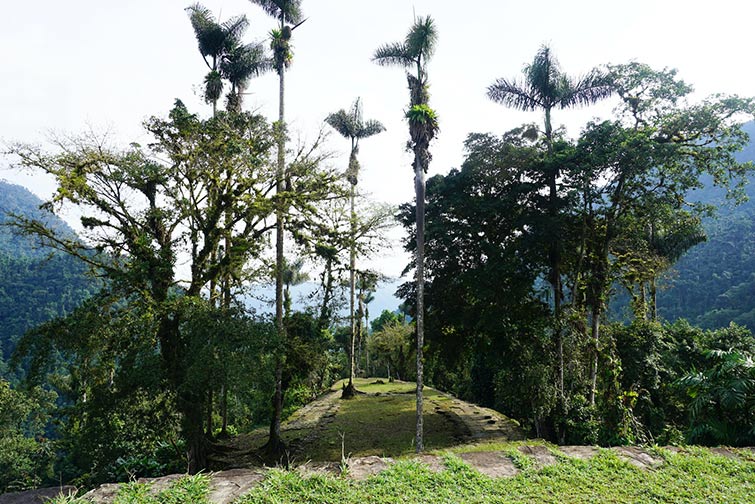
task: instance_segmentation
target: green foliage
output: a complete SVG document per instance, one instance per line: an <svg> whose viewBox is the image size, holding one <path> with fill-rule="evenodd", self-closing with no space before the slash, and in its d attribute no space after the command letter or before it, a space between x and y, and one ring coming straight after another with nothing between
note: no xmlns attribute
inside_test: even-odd
<svg viewBox="0 0 755 504"><path fill-rule="evenodd" d="M710 350L705 353L707 360L706 365L701 371L683 376L678 383L685 388L691 399L689 407L690 425L689 437L690 442L699 443L725 444L735 446L751 446L755 440L755 364L751 353L731 350Z"/></svg>
<svg viewBox="0 0 755 504"><path fill-rule="evenodd" d="M57 395L38 386L27 391L14 390L6 380L0 378L0 493L23 490L36 487L42 483L54 480L52 468L54 457L53 445L48 438L45 428Z"/></svg>
<svg viewBox="0 0 755 504"><path fill-rule="evenodd" d="M378 320L381 327L373 333L369 341L370 352L375 360L374 365L379 368L383 365L389 378L397 378L401 380L409 380L415 375L412 368L413 356L413 348L412 343L415 330L413 325L407 325L395 318Z"/></svg>
<svg viewBox="0 0 755 504"><path fill-rule="evenodd" d="M396 313L386 309L381 312L379 316L375 318L371 321L371 331L374 333L380 331L388 325L392 323L396 323L400 321L403 321L401 316Z"/></svg>

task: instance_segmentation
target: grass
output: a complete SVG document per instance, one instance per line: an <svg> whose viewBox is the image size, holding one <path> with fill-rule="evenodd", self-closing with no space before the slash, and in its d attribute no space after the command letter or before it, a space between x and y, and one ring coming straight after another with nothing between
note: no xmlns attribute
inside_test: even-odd
<svg viewBox="0 0 755 504"><path fill-rule="evenodd" d="M356 482L340 478L318 476L303 478L295 473L274 471L262 485L240 500L237 504L292 503L322 502L327 503L458 503L528 503L532 502L573 503L704 503L715 502L738 503L755 502L755 466L750 462L718 456L704 449L694 450L678 455L659 449L666 462L662 467L650 471L638 469L604 449L590 461L565 459L558 464L538 470L533 467L524 467L516 477L505 479L491 479L473 470L453 454L446 455L447 471L436 474L420 463L404 460L388 470L363 482Z"/></svg>
<svg viewBox="0 0 755 504"><path fill-rule="evenodd" d="M323 430L312 444L307 447L306 455L310 460L325 461L341 460L341 435L344 435L345 454L355 456L377 455L395 457L413 453L416 422L415 384L400 382L377 384L374 380L358 379L354 382L358 389L366 394L342 401L338 414ZM446 417L436 413L427 403L424 413L425 444L428 449L439 449L448 448L459 443L455 426ZM443 398L436 390L425 389L425 398ZM334 385L334 390L340 389L341 381Z"/></svg>

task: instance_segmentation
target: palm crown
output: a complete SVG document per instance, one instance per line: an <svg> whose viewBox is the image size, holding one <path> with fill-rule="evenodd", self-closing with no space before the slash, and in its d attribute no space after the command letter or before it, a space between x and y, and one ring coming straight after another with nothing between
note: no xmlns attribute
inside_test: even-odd
<svg viewBox="0 0 755 504"><path fill-rule="evenodd" d="M411 106L427 102L426 84L427 79L425 65L434 53L438 37L434 22L430 16L425 17L416 19L405 38L404 41L386 44L378 48L373 55L373 61L382 66L398 66L409 69L416 66L417 76L408 74L409 83L412 94L412 101Z"/></svg>
<svg viewBox="0 0 755 504"><path fill-rule="evenodd" d="M300 23L302 14L301 9L301 0L249 0L253 3L259 6L269 15L277 19L281 19L282 23L296 24Z"/></svg>
<svg viewBox="0 0 755 504"><path fill-rule="evenodd" d="M235 16L222 23L216 20L209 9L198 3L186 8L198 43L199 51L210 71L205 78L205 98L207 102L215 104L222 94L223 86L222 78L228 80L231 85L231 91L228 96L228 109L239 111L241 107L241 96L251 77L267 71L272 66L261 44L255 43L243 45L241 39L249 24L245 16Z"/></svg>
<svg viewBox="0 0 755 504"><path fill-rule="evenodd" d="M567 108L592 104L611 95L612 87L607 77L601 72L595 69L584 76L577 78L573 78L563 73L551 49L544 44L538 51L532 63L525 67L523 81L499 79L488 88L487 97L506 106L525 111L543 109L546 114L546 136L551 139L550 111L554 108Z"/></svg>
<svg viewBox="0 0 755 504"><path fill-rule="evenodd" d="M357 147L359 139L370 137L385 130L384 126L378 120L364 120L362 110L361 101L358 97L348 111L342 109L337 112L330 114L325 121L343 136L350 139Z"/></svg>
<svg viewBox="0 0 755 504"><path fill-rule="evenodd" d="M342 109L329 115L325 120L327 123L343 136L351 140L352 148L347 174L347 178L352 185L356 185L358 178L359 164L356 158L358 151L358 144L360 139L367 138L385 130L384 126L378 120L364 120L362 110L360 98L357 98L348 111Z"/></svg>

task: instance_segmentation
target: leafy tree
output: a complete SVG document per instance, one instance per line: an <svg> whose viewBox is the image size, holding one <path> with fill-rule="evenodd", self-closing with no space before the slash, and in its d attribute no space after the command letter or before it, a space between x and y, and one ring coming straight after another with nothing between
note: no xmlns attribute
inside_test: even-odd
<svg viewBox="0 0 755 504"><path fill-rule="evenodd" d="M437 30L431 16L416 19L403 41L382 46L374 52L373 61L382 66L399 66L408 70L416 70L416 74L406 72L410 93L410 106L405 116L409 123L411 141L410 145L414 153L416 216L416 304L417 362L416 449L418 453L423 451L423 425L422 408L424 324L424 254L425 176L430 160L429 145L439 130L437 114L428 105L429 95L428 90L427 63L434 53L437 40Z"/></svg>
<svg viewBox="0 0 755 504"><path fill-rule="evenodd" d="M674 215L673 219L688 218L700 211L699 207L684 207L685 195L692 189L699 186L702 174L710 174L715 184L731 189L736 197L736 185L741 185L751 165L737 162L733 154L744 146L747 139L737 118L744 114L753 114L752 100L719 96L708 99L698 105L684 106L683 101L690 88L674 78L674 73L667 70L656 72L645 65L633 64L611 67L611 79L618 94L624 98L623 115L627 122L609 121L598 124L590 123L582 135L577 146L577 164L582 172L575 177L578 192L583 198L580 220L586 223L587 237L586 274L583 285L587 303L590 307L589 325L594 348L591 375L590 403L594 404L600 337L600 323L612 281L611 266L616 246L639 221L643 227L651 227L658 212L652 209L666 209Z"/></svg>
<svg viewBox="0 0 755 504"><path fill-rule="evenodd" d="M154 119L147 122L147 129L157 138L149 153L135 145L125 152L114 149L91 137L57 145L59 151L47 154L37 147L18 145L13 149L21 165L53 175L59 188L47 207L51 209L70 204L82 209L83 240L73 240L34 220L19 218L16 223L23 231L39 236L46 243L88 263L109 280L116 297L143 306L155 319L151 326L154 348L160 351L163 375L169 390L177 394L176 403L182 417L183 433L187 440L190 472L206 467L206 446L202 429L202 398L198 391L186 388L188 347L181 331L181 311L173 293L177 287L189 298L198 298L207 285L235 266L264 250L264 238L270 227L267 220L275 207L268 195L274 183L266 160L272 143L270 131L263 118L249 114L222 115L204 122L191 113L178 101L168 120ZM232 232L233 248L219 261L211 261L212 255L228 232ZM185 253L189 262L189 280L180 281L175 272L176 257ZM154 154L166 159L165 164L154 161Z"/></svg>
<svg viewBox="0 0 755 504"><path fill-rule="evenodd" d="M351 186L350 196L351 218L351 242L349 248L349 277L350 299L349 303L351 332L349 383L343 392L344 398L353 397L356 391L353 383L355 363L355 346L356 334L355 303L356 268L356 250L357 220L355 208L355 199L360 167L357 157L359 148L359 140L372 136L381 132L385 129L380 122L373 120L364 120L360 101L358 97L348 112L342 109L335 113L331 114L326 118L326 122L343 136L349 139L351 143L351 149L348 168L346 176Z"/></svg>
<svg viewBox="0 0 755 504"><path fill-rule="evenodd" d="M411 340L413 333L413 327L394 320L386 323L380 330L375 332L369 343L377 367L382 363L386 366L387 375L390 380L396 379L403 380L410 379L410 370L409 363L412 349Z"/></svg>
<svg viewBox="0 0 755 504"><path fill-rule="evenodd" d="M488 88L488 97L493 100L506 106L521 110L542 110L544 114L545 141L550 159L553 155L554 136L551 118L551 113L554 108L562 109L592 104L610 95L613 90L604 74L594 69L584 76L576 79L563 73L550 47L543 44L536 54L531 64L524 67L524 81L499 79ZM548 279L552 286L555 324L555 336L558 354L558 390L563 402L564 396L564 358L561 305L563 297L561 249L563 245L559 236L562 232L559 228L559 215L561 204L557 184L562 167L551 158L545 165L548 193L547 211L550 222L548 232L553 237L548 251L551 270Z"/></svg>

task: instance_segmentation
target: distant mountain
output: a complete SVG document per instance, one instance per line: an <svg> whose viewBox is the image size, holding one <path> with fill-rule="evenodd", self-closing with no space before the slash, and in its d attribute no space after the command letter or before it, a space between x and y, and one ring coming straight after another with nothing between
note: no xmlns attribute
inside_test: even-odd
<svg viewBox="0 0 755 504"><path fill-rule="evenodd" d="M0 350L0 360L7 358L13 350L18 339L27 330L54 317L69 313L93 292L95 283L86 274L86 268L79 262L65 255L38 246L32 238L15 233L13 229L6 225L10 214L17 214L38 219L63 232L74 233L62 220L47 212L40 210L42 201L23 187L0 181Z"/></svg>
<svg viewBox="0 0 755 504"><path fill-rule="evenodd" d="M694 324L706 328L723 327L733 321L755 331L755 173L746 190L750 200L738 206L725 202L723 191L708 187L694 194L695 199L719 206L718 216L704 222L708 237L707 241L691 249L674 267L658 297L659 314L666 320L685 318ZM752 139L750 143L739 155L739 161L755 161L755 121L744 127Z"/></svg>

